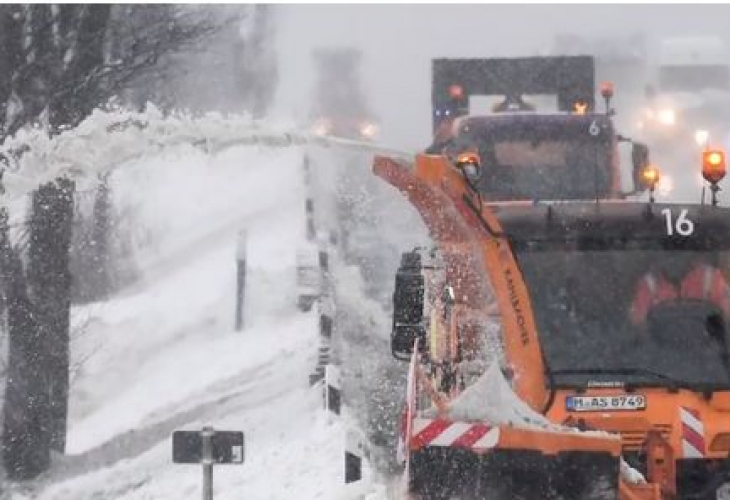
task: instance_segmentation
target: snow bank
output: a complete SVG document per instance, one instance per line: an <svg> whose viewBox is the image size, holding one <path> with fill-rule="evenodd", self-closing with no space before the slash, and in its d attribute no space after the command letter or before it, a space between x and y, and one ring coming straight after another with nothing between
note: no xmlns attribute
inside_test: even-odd
<svg viewBox="0 0 730 500"><path fill-rule="evenodd" d="M535 429L561 433L579 433L613 439L621 439L618 435L600 431L582 431L576 428L563 426L550 421L543 415L536 412L513 392L509 384L504 377L498 363L493 363L477 381L461 393L449 406L448 417L453 420L460 421L485 421L495 425L505 425L520 428Z"/></svg>
<svg viewBox="0 0 730 500"><path fill-rule="evenodd" d="M145 281L108 303L78 308L74 313L75 323L87 323L86 331L73 346L78 368L71 409L73 416L86 419L71 426L70 452L81 452L124 429L131 428L166 403L185 400L218 379L231 377L243 367L266 364L296 338L305 338L300 331L315 331L313 320L278 321L293 315L294 255L290 255L290 246L303 237L302 191L299 173L301 151L258 152L239 148L211 157L183 146L170 148L156 158L138 160L118 172L112 180L115 205L128 214L130 223L149 237L134 248ZM251 347L247 336L232 334L235 284L235 241L240 229L249 232L249 296L246 322L250 327L263 326L277 333L264 335ZM126 360L134 360L132 373ZM153 391L141 390L151 384Z"/></svg>
<svg viewBox="0 0 730 500"><path fill-rule="evenodd" d="M252 148L236 147L216 155L208 155L187 145L170 148L158 156L138 160L116 171L111 180L115 209L120 215L118 233L138 268L145 270L148 280L153 280L168 267L177 265L213 243L236 234L239 229L259 227L266 232L272 226L265 221L274 213L288 212L292 221L291 234L282 237L295 241L304 236L304 220L301 179L302 152L296 149L258 151ZM287 254L280 257L294 263L294 254L290 257L286 250L280 250Z"/></svg>
<svg viewBox="0 0 730 500"><path fill-rule="evenodd" d="M493 363L480 378L451 403L449 410L449 417L454 420L475 421L487 421L497 425L509 425L518 427L539 428L544 429L556 426L542 415L534 411L514 393L504 377L498 364Z"/></svg>

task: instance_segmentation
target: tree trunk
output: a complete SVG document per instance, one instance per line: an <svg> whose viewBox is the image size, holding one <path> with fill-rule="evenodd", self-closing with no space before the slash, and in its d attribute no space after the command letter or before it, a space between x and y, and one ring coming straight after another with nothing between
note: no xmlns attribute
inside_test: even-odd
<svg viewBox="0 0 730 500"><path fill-rule="evenodd" d="M16 96L14 96L14 79L18 73L18 69L22 64L22 22L19 20L23 5L0 5L0 137L14 130L17 125L17 116L21 111L17 107Z"/></svg>
<svg viewBox="0 0 730 500"><path fill-rule="evenodd" d="M28 283L36 314L41 342L39 346L39 355L45 363L37 368L46 375L48 393L50 397L49 406L50 445L52 449L61 453L65 451L68 406L70 339L70 309L71 279L69 267L69 256L73 218L73 183L65 179L58 179L53 183L43 185L34 193L30 232Z"/></svg>
<svg viewBox="0 0 730 500"><path fill-rule="evenodd" d="M2 441L3 463L9 478L16 480L32 479L48 469L50 462L50 432L48 424L48 394L44 372L41 368L43 361L39 347L41 343L38 326L34 319L33 309L26 293L26 285L21 260L10 248L4 236L2 252L2 264L7 306L9 341L7 378L3 411L3 430Z"/></svg>
<svg viewBox="0 0 730 500"><path fill-rule="evenodd" d="M97 298L106 298L111 290L112 286L109 265L110 258L109 253L109 241L111 209L109 178L109 174L104 174L100 179L97 189L93 212L94 216L92 237L94 246L94 258L97 275L95 294Z"/></svg>

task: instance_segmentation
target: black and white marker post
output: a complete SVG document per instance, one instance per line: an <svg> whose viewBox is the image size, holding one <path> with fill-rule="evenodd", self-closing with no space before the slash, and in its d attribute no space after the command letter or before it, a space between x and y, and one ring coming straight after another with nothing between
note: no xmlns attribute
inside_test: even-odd
<svg viewBox="0 0 730 500"><path fill-rule="evenodd" d="M236 254L237 274L236 316L235 317L235 330L240 332L243 328L244 320L245 294L245 285L247 257L247 235L245 230L241 230L238 235Z"/></svg>
<svg viewBox="0 0 730 500"><path fill-rule="evenodd" d="M365 445L359 433L352 431L348 431L346 435L345 444L344 469L345 467L345 483L348 484L362 480L362 463L363 457L367 452Z"/></svg>
<svg viewBox="0 0 730 500"><path fill-rule="evenodd" d="M341 376L339 368L331 364L325 365L325 408L336 415L341 415L341 410L342 399L341 392Z"/></svg>
<svg viewBox="0 0 730 500"><path fill-rule="evenodd" d="M324 309L320 314L319 321L320 339L320 343L318 351L318 358L314 373L310 374L310 385L314 385L320 382L326 376L326 368L329 364L331 360L331 349L333 325L333 321L330 308L327 307L329 303L326 299L322 304Z"/></svg>

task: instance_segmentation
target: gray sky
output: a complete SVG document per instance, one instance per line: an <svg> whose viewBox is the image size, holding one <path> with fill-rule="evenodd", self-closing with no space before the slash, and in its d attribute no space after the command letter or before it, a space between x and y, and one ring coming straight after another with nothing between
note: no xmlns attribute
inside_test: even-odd
<svg viewBox="0 0 730 500"><path fill-rule="evenodd" d="M650 44L665 36L714 34L730 40L730 5L516 5L488 5L280 5L276 7L278 24L278 46L281 66L277 113L303 119L309 110L307 101L313 84L311 50L316 47L355 46L363 50L363 83L374 110L381 119L381 137L387 144L411 149L424 147L430 136L430 60L435 57L535 56L549 47L555 34L570 34L625 37L644 32Z"/></svg>

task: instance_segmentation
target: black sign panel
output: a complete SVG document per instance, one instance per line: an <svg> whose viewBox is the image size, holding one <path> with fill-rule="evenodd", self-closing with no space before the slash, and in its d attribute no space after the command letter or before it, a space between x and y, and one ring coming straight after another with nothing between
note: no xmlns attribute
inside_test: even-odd
<svg viewBox="0 0 730 500"><path fill-rule="evenodd" d="M561 111L572 111L574 104L578 101L585 103L590 113L594 107L595 79L594 60L592 56L560 56L558 57L535 57L472 59L433 59L432 64L432 101L434 111L442 109L468 107L468 97L474 95L490 95L517 96L543 94L557 95L558 107ZM464 97L455 102L449 91L455 84L463 89ZM434 129L439 119L434 112Z"/></svg>
<svg viewBox="0 0 730 500"><path fill-rule="evenodd" d="M215 431L211 439L213 464L242 464L244 460L244 432L232 431ZM201 463L203 459L203 437L201 431L175 431L172 436L173 446L173 463L192 464Z"/></svg>

